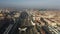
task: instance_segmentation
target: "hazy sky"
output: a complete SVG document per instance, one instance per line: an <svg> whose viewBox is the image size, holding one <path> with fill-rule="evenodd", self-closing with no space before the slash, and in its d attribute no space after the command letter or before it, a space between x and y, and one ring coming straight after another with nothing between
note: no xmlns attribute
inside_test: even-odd
<svg viewBox="0 0 60 34"><path fill-rule="evenodd" d="M36 8L41 8L39 7L44 8L60 8L60 0L0 0L0 6L9 6L22 7L28 7L33 8L31 7Z"/></svg>

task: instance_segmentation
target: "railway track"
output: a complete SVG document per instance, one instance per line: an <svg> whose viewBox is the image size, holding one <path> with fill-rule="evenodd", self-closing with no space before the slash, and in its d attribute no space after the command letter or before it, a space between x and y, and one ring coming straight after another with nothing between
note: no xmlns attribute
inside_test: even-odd
<svg viewBox="0 0 60 34"><path fill-rule="evenodd" d="M16 24L11 24L8 26L3 34L10 34L8 33L13 34L15 32L16 34L18 32L16 28L17 28L18 23L14 23ZM49 30L52 31L52 34L59 34L59 30L58 32L59 28L57 28L57 29L51 26L48 26ZM44 23L42 22L47 23L54 23L52 22L56 23L56 20L52 19L49 19L43 18L43 20L39 22ZM42 33L43 34L47 34L44 32L45 31L41 29ZM45 30L47 30L46 28ZM14 30L15 30L16 31L14 31ZM49 31L48 30L48 32L49 32Z"/></svg>

